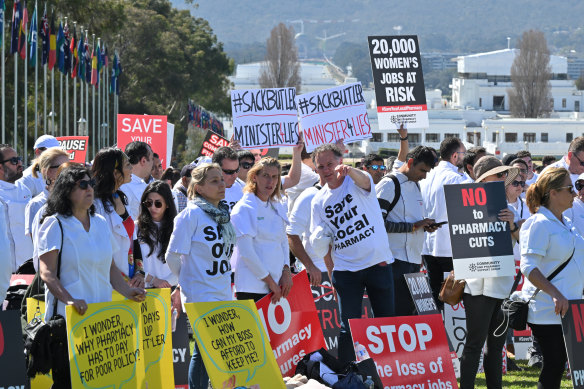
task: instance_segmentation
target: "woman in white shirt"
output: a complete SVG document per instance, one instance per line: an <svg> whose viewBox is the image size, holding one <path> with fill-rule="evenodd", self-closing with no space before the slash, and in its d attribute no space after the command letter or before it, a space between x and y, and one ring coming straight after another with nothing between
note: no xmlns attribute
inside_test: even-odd
<svg viewBox="0 0 584 389"><path fill-rule="evenodd" d="M584 241L567 218L563 216L563 212L572 207L575 194L570 174L565 168L547 168L539 177L537 181L528 188L526 201L533 215L523 225L520 233L521 255L521 270L525 277L522 293L525 300L531 298L529 305L528 322L534 336L541 348L543 359L543 366L539 377L538 388L559 388L567 359L566 350L561 325L561 316L565 315L568 309L569 299L581 299L584 286ZM568 264L550 282L547 278L564 263Z"/></svg>
<svg viewBox="0 0 584 389"><path fill-rule="evenodd" d="M177 215L174 221L174 226L166 256L167 263L179 280L179 285L171 296L173 307L180 312L181 308L180 300L184 303L232 300L231 281L231 267L229 262L235 242L235 232L231 223L228 205L220 202L225 198L225 184L221 168L218 164L203 163L191 171L192 178L187 192L190 200L186 208ZM209 379L196 343L189 369L189 388L194 389L207 389Z"/></svg>
<svg viewBox="0 0 584 389"><path fill-rule="evenodd" d="M143 261L146 287L163 288L169 288L178 284L178 278L172 272L166 262L165 256L173 229L173 222L177 214L170 186L165 181L153 181L146 188L141 198L139 218L136 222L137 236Z"/></svg>
<svg viewBox="0 0 584 389"><path fill-rule="evenodd" d="M91 179L89 170L80 165L65 168L60 174L48 199L46 211L40 226L38 247L40 275L46 286L46 299L45 318L51 318L53 314L53 306L57 298L57 313L65 317L65 305L72 305L81 316L87 311L87 304L111 301L112 287L126 297L135 301L143 301L145 297L145 290L137 288L131 288L123 279L120 272L112 260L112 246L103 242L110 242L110 233L105 219L94 212L93 199L93 186L95 181ZM54 366L62 367L53 369L54 387L71 387L67 352L66 346L59 362L53 361ZM59 250L61 257L59 266Z"/></svg>
<svg viewBox="0 0 584 389"><path fill-rule="evenodd" d="M280 187L281 165L276 159L269 157L264 157L251 168L248 175L243 197L235 206L232 211L232 221L236 231L237 241L232 260L235 276L235 287L237 299L252 299L256 301L273 291L272 301L277 302L282 297L287 297L292 285L291 271L288 264L289 256L289 248L286 234L287 218L287 207L281 200Z"/></svg>

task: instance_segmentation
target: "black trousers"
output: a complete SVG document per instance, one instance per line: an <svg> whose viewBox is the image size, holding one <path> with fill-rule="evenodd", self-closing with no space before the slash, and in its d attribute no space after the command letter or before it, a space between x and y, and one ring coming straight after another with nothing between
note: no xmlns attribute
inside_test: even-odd
<svg viewBox="0 0 584 389"><path fill-rule="evenodd" d="M395 316L405 316L416 315L416 309L404 276L405 274L416 273L420 271L420 265L396 259L392 265L393 270L394 288Z"/></svg>
<svg viewBox="0 0 584 389"><path fill-rule="evenodd" d="M438 297L444 278L444 273L449 272L453 270L453 262L451 257L436 257L428 255L423 255L422 257L424 261L429 279L429 281L433 296L438 308L443 312L444 303L440 301Z"/></svg>
<svg viewBox="0 0 584 389"><path fill-rule="evenodd" d="M237 292L236 295L237 300L254 300L255 303L268 294L255 293L245 292Z"/></svg>
<svg viewBox="0 0 584 389"><path fill-rule="evenodd" d="M561 325L543 325L530 323L529 325L532 330L534 338L538 341L543 357L543 366L539 377L538 388L543 389L549 389L560 388L561 382L565 368L567 356Z"/></svg>

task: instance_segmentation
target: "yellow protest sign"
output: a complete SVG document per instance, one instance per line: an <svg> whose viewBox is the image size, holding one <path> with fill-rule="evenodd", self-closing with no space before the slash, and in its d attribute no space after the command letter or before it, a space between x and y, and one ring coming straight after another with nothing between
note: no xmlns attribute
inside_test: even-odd
<svg viewBox="0 0 584 389"><path fill-rule="evenodd" d="M27 321L30 322L35 315L39 315L44 320L45 306L45 302L38 300L34 298L27 298ZM49 389L53 386L53 381L50 373L45 375L39 374L32 379L31 380L31 389Z"/></svg>
<svg viewBox="0 0 584 389"><path fill-rule="evenodd" d="M142 343L140 304L132 301L119 301L92 304L88 305L87 312L83 315L79 315L72 306L66 306L67 329L72 387L77 388L97 388L110 387L114 389L122 388L144 388L144 361Z"/></svg>
<svg viewBox="0 0 584 389"><path fill-rule="evenodd" d="M259 316L254 302L250 300L239 301L188 303L184 305L190 322L193 327L194 335L213 387L226 389L242 386L260 389L285 388L282 377Z"/></svg>

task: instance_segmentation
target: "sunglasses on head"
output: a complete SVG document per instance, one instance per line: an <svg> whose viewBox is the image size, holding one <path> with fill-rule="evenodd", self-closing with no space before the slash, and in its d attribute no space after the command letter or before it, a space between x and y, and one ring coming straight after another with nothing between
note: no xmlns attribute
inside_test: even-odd
<svg viewBox="0 0 584 389"><path fill-rule="evenodd" d="M88 189L89 186L94 187L96 183L95 179L92 179L88 180L80 180L78 184L80 189L84 190Z"/></svg>
<svg viewBox="0 0 584 389"><path fill-rule="evenodd" d="M576 180L575 187L577 191L581 191L584 187L584 180L578 180L577 182Z"/></svg>
<svg viewBox="0 0 584 389"><path fill-rule="evenodd" d="M21 162L22 162L22 158L23 157L17 156L1 161L0 162L2 164L9 162L13 165L18 165L20 161Z"/></svg>
<svg viewBox="0 0 584 389"><path fill-rule="evenodd" d="M527 184L526 183L525 181L520 181L515 180L511 183L512 185L512 186L516 187L520 186L523 187Z"/></svg>
<svg viewBox="0 0 584 389"><path fill-rule="evenodd" d="M233 175L238 173L239 172L239 168L235 169L232 169L234 170L228 169L222 169L223 173L225 173L227 175Z"/></svg>
<svg viewBox="0 0 584 389"><path fill-rule="evenodd" d="M372 168L370 169L377 171L375 170L379 170L383 171L386 170L386 166L384 165L369 165L368 168Z"/></svg>
<svg viewBox="0 0 584 389"><path fill-rule="evenodd" d="M251 168L254 164L255 163L249 162L241 162L240 164L243 169L247 169L246 170Z"/></svg>
<svg viewBox="0 0 584 389"><path fill-rule="evenodd" d="M154 205L155 207L159 209L162 208L163 204L160 200L154 200L156 201L149 200L147 200L143 202L143 204L146 208L150 208Z"/></svg>

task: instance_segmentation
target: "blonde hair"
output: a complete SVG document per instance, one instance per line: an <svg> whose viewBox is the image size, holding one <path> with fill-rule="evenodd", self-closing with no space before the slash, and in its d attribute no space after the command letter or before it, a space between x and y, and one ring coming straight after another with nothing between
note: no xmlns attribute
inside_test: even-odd
<svg viewBox="0 0 584 389"><path fill-rule="evenodd" d="M246 184L243 190L244 192L257 194L257 184L254 179L264 167L276 167L278 170L278 176L281 176L281 165L278 160L272 157L264 157L251 168L248 172ZM280 191L281 183L277 181L274 191L270 197L270 199L280 199Z"/></svg>
<svg viewBox="0 0 584 389"><path fill-rule="evenodd" d="M563 187L566 179L570 177L570 173L564 168L546 168L544 172L540 175L535 183L529 186L526 195L526 202L532 214L536 213L539 209L540 206L548 207L550 198L549 194L551 190L558 190Z"/></svg>
<svg viewBox="0 0 584 389"><path fill-rule="evenodd" d="M192 178L187 190L187 195L189 199L193 199L194 197L198 195L195 189L195 185L203 185L207 178L208 172L213 169L218 169L221 173L221 168L219 164L215 163L205 163L198 166L192 170L191 174L191 178Z"/></svg>
<svg viewBox="0 0 584 389"><path fill-rule="evenodd" d="M53 147L46 150L38 157L34 161L32 165L32 173L33 177L38 178L38 174L39 170L44 176L51 165L56 158L62 156L68 156L67 152L57 147Z"/></svg>

